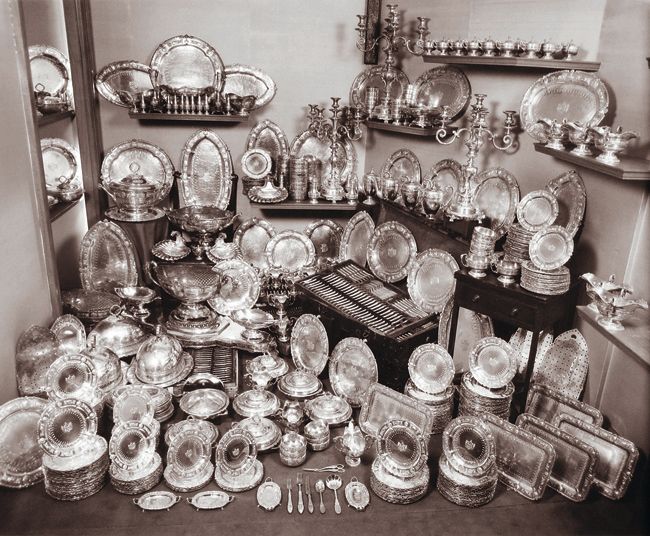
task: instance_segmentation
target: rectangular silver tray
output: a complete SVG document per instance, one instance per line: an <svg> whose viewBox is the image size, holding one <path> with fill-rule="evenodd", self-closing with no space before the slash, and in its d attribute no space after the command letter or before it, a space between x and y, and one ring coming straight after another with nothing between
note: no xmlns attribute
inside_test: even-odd
<svg viewBox="0 0 650 536"><path fill-rule="evenodd" d="M598 409L585 403L566 396L546 386L539 384L533 384L530 388L525 412L533 415L547 422L552 423L557 415L566 414L573 416L596 426L601 426L603 421L603 415Z"/></svg>

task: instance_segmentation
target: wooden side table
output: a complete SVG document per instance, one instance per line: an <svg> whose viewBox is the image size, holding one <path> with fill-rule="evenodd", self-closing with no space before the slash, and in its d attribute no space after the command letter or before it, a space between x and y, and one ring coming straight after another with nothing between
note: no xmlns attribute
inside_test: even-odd
<svg viewBox="0 0 650 536"><path fill-rule="evenodd" d="M455 273L456 285L449 331L449 353L453 356L455 343L459 310L461 307L479 313L487 315L497 320L531 331L532 337L524 381L519 400L521 408L525 407L525 403L534 366L540 331L553 329L557 332L570 328L576 304L578 283L574 282L567 293L557 296L546 296L530 292L522 288L518 284L504 285L499 282L496 275L489 273L484 278L478 279L469 275L467 270L461 269Z"/></svg>

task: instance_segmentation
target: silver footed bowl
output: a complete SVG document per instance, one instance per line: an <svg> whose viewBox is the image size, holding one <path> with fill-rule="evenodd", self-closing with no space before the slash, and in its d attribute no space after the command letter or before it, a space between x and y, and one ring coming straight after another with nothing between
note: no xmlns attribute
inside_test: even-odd
<svg viewBox="0 0 650 536"><path fill-rule="evenodd" d="M210 206L201 206L193 205L171 210L166 210L167 217L173 225L189 233L217 233L232 224L237 215L228 210L223 210Z"/></svg>
<svg viewBox="0 0 650 536"><path fill-rule="evenodd" d="M185 263L159 264L153 260L149 263L151 279L166 292L173 297L182 302L189 304L195 304L205 301L213 296L219 290L221 282L221 276L212 270L212 266L200 263Z"/></svg>

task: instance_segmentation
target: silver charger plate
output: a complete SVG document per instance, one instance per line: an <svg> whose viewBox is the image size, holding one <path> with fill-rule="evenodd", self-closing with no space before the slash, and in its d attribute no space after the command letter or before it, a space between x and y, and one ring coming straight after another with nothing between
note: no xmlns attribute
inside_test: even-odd
<svg viewBox="0 0 650 536"><path fill-rule="evenodd" d="M439 66L428 70L421 74L414 83L415 89L415 105L423 105L427 108L437 108L441 114L443 106L449 106L452 121L460 116L468 106L471 96L471 86L468 79L461 70L452 66Z"/></svg>
<svg viewBox="0 0 650 536"><path fill-rule="evenodd" d="M278 233L270 239L265 248L265 254L267 263L270 268L285 271L296 272L307 266L312 265L315 259L315 249L313 243L302 233L291 230L285 230Z"/></svg>
<svg viewBox="0 0 650 536"><path fill-rule="evenodd" d="M297 369L309 371L317 376L322 372L326 365L329 354L329 345L328 336L324 326L317 316L310 314L303 314L296 321L292 329L290 342L292 358Z"/></svg>
<svg viewBox="0 0 650 536"><path fill-rule="evenodd" d="M254 466L257 459L257 447L253 435L247 430L239 426L235 426L225 433L222 437L217 446L216 455L216 465L225 473L231 476L239 476L248 473Z"/></svg>
<svg viewBox="0 0 650 536"><path fill-rule="evenodd" d="M56 336L60 344L60 348L66 353L69 354L82 352L86 347L86 333L84 325L76 316L69 314L64 314L56 319L50 329Z"/></svg>
<svg viewBox="0 0 650 536"><path fill-rule="evenodd" d="M556 197L558 204L558 215L555 221L555 225L560 225L564 227L571 237L575 236L582 223L585 211L586 203L586 192L584 183L576 170L571 170L552 179L547 183L546 188Z"/></svg>
<svg viewBox="0 0 650 536"><path fill-rule="evenodd" d="M58 187L60 178L71 179L71 183L75 184L80 182L79 175L80 169L78 152L65 140L58 138L44 138L40 141L45 180L47 188L52 191L56 191Z"/></svg>
<svg viewBox="0 0 650 536"><path fill-rule="evenodd" d="M349 98L350 105L357 107L364 107L366 100L365 94L367 89L374 86L380 90L380 94L386 94L387 88L392 100L393 99L402 98L406 93L407 86L409 85L409 80L406 74L399 69L392 67L382 65L380 66L372 66L359 73L355 78L351 86ZM388 89L383 79L390 79L390 84Z"/></svg>
<svg viewBox="0 0 650 536"><path fill-rule="evenodd" d="M482 419L474 416L460 416L451 421L444 429L442 440L442 450L448 462L457 472L470 477L480 477L484 475L494 466L496 459L496 448L494 439L489 429Z"/></svg>
<svg viewBox="0 0 650 536"><path fill-rule="evenodd" d="M476 206L484 215L490 219L490 226L497 234L497 239L506 233L513 222L520 197L519 187L516 178L508 170L501 168L491 168L476 174L475 181L478 185L474 195L474 201Z"/></svg>
<svg viewBox="0 0 650 536"><path fill-rule="evenodd" d="M231 155L227 145L219 135L209 130L198 130L186 141L181 154L181 176L177 179L181 196L182 205L191 205L212 206L225 210L229 205L231 194L233 169Z"/></svg>
<svg viewBox="0 0 650 536"><path fill-rule="evenodd" d="M257 148L266 150L270 155L277 169L279 161L283 157L289 158L289 143L283 130L276 124L269 120L264 120L257 123L251 130L248 136L246 146L246 150Z"/></svg>
<svg viewBox="0 0 650 536"><path fill-rule="evenodd" d="M71 457L83 451L89 438L97 432L97 414L91 406L85 402L72 398L68 398L49 402L43 411L38 423L38 443L45 453L58 457Z"/></svg>
<svg viewBox="0 0 650 536"><path fill-rule="evenodd" d="M80 248L79 271L83 290L106 291L112 291L117 287L137 286L138 282L138 273L135 248L127 234L115 223L106 220L98 222L87 231L82 240Z"/></svg>
<svg viewBox="0 0 650 536"><path fill-rule="evenodd" d="M460 268L454 258L447 252L437 249L427 249L417 255L408 272L407 281L407 288L411 299L419 308L428 313L440 313L446 304L453 295L455 287L455 272Z"/></svg>
<svg viewBox="0 0 650 536"><path fill-rule="evenodd" d="M243 222L237 229L234 234L233 243L238 247L241 252L243 260L258 269L263 270L269 267L265 253L268 242L276 235L275 229L268 221L254 217Z"/></svg>
<svg viewBox="0 0 650 536"><path fill-rule="evenodd" d="M374 355L372 351L363 340L353 337L343 338L334 348L329 361L329 375L332 391L345 400L353 407L359 407L371 386L378 381L378 366Z"/></svg>
<svg viewBox="0 0 650 536"><path fill-rule="evenodd" d="M270 174L272 167L272 159L270 154L265 149L253 148L245 152L241 159L242 172L246 176L253 179L265 179Z"/></svg>
<svg viewBox="0 0 650 536"><path fill-rule="evenodd" d="M331 170L331 153L330 142L325 139L321 140L308 129L297 136L293 141L290 148L290 156L297 158L311 155L322 162L321 177L329 177ZM357 155L351 140L347 139L338 142L337 149L337 165L336 170L342 183L346 182L356 171Z"/></svg>
<svg viewBox="0 0 650 536"><path fill-rule="evenodd" d="M408 182L421 183L421 166L418 158L410 149L399 149L389 156L381 168L380 177L383 177L387 175L391 177L401 186L403 182Z"/></svg>
<svg viewBox="0 0 650 536"><path fill-rule="evenodd" d="M375 225L370 215L364 211L360 211L353 215L344 228L341 239L339 253L339 257L340 261L351 260L362 267L365 267L367 260L367 247L375 229Z"/></svg>
<svg viewBox="0 0 650 536"><path fill-rule="evenodd" d="M341 226L335 222L329 219L321 219L313 222L305 228L304 233L314 244L317 258L334 258L338 257L343 230Z"/></svg>
<svg viewBox="0 0 650 536"><path fill-rule="evenodd" d="M95 390L98 384L97 370L94 361L87 356L80 354L68 354L59 358L51 364L47 372L47 392L48 396L51 400L62 399L70 397L79 398L91 403L93 398L96 395Z"/></svg>
<svg viewBox="0 0 650 536"><path fill-rule="evenodd" d="M562 267L570 258L573 252L574 244L573 239L563 226L553 225L539 231L534 235L529 244L529 253L531 261L538 269L549 271Z"/></svg>
<svg viewBox="0 0 650 536"><path fill-rule="evenodd" d="M373 274L381 280L390 283L402 280L407 276L409 269L417 255L417 246L414 238L409 229L400 223L391 220L376 227L367 249L367 259L368 265Z"/></svg>
<svg viewBox="0 0 650 536"><path fill-rule="evenodd" d="M184 434L178 436L170 443L167 455L166 479L169 470L179 480L191 480L195 477L200 476L205 472L206 464L211 464L210 460L211 456L210 443L206 435L196 428L192 430L186 430Z"/></svg>
<svg viewBox="0 0 650 536"><path fill-rule="evenodd" d="M238 64L225 66L225 82L222 90L222 94L232 93L239 96L245 96L252 95L256 97L252 110L258 109L267 104L272 100L276 92L276 85L270 76L258 68L250 66Z"/></svg>
<svg viewBox="0 0 650 536"><path fill-rule="evenodd" d="M425 175L423 181L425 183L430 180L436 181L446 192L441 205L446 206L455 196L462 178L463 173L461 164L453 159L443 159L432 166Z"/></svg>
<svg viewBox="0 0 650 536"><path fill-rule="evenodd" d="M154 430L148 424L134 421L126 421L118 424L113 429L109 443L109 455L111 459L111 463L126 473L136 473L150 466L153 458L156 446L156 439L154 436Z"/></svg>
<svg viewBox="0 0 650 536"><path fill-rule="evenodd" d="M547 190L537 190L529 193L522 199L518 205L516 210L518 223L525 229L531 231L538 231L553 224L557 218L559 209L558 202L554 195Z"/></svg>
<svg viewBox="0 0 650 536"><path fill-rule="evenodd" d="M428 458L427 441L416 425L408 420L396 419L391 419L379 430L377 445L377 456L386 471L397 477L405 479L413 478L420 473Z"/></svg>
<svg viewBox="0 0 650 536"><path fill-rule="evenodd" d="M521 124L525 131L538 142L547 142L546 127L536 122L541 119L556 120L559 124L565 119L569 122L579 122L588 127L597 126L603 119L608 110L609 98L606 86L596 74L588 72L571 70L563 70L549 73L536 80L527 90L521 102L520 113Z"/></svg>
<svg viewBox="0 0 650 536"><path fill-rule="evenodd" d="M154 86L167 85L174 89L195 89L209 87L214 87L218 91L222 89L225 76L223 63L217 51L205 41L189 35L179 35L166 40L158 46L154 52L150 62L152 82Z"/></svg>
<svg viewBox="0 0 650 536"><path fill-rule="evenodd" d="M409 375L416 387L425 393L430 394L435 394L444 392L451 384L453 380L455 372L453 360L447 351L440 345L431 343L427 343L419 346L413 351L409 359L408 365Z"/></svg>
<svg viewBox="0 0 650 536"><path fill-rule="evenodd" d="M256 271L251 265L244 261L235 259L218 262L212 269L221 276L222 282L216 294L207 301L209 305L220 314L227 315L237 310L250 308L257 302L260 292L260 280Z"/></svg>
<svg viewBox="0 0 650 536"><path fill-rule="evenodd" d="M469 361L470 371L477 382L486 387L493 389L498 389L506 386L515 376L517 369L517 359L515 351L506 341L496 337L487 337L480 340L470 354Z"/></svg>
<svg viewBox="0 0 650 536"><path fill-rule="evenodd" d="M45 45L32 45L28 50L33 90L36 91L36 87L39 83L44 87L43 91L50 93L53 96L57 95L62 96L65 94L71 103L70 67L68 58L60 51L54 47Z"/></svg>
<svg viewBox="0 0 650 536"><path fill-rule="evenodd" d="M150 74L150 66L132 60L113 62L102 68L95 78L95 86L99 94L105 99L113 104L124 107L132 107L134 102L136 102L138 93L142 93L153 89Z"/></svg>

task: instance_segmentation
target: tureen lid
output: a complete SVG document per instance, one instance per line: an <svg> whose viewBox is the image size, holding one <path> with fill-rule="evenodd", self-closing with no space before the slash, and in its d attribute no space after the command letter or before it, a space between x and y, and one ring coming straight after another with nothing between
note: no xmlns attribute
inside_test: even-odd
<svg viewBox="0 0 650 536"><path fill-rule="evenodd" d="M235 412L244 417L254 417L252 416L265 417L271 415L277 412L280 406L278 398L272 393L268 391L259 389L253 389L240 393L233 401L233 408Z"/></svg>
<svg viewBox="0 0 650 536"><path fill-rule="evenodd" d="M129 166L130 173L118 181L116 181L111 184L111 188L114 189L129 191L142 191L153 192L159 189L159 186L151 182L147 181L143 174L139 174L140 166L137 162L132 162Z"/></svg>
<svg viewBox="0 0 650 536"><path fill-rule="evenodd" d="M273 379L282 376L288 372L288 365L286 361L278 356L267 353L258 356L249 362L247 366L247 372L253 372L258 367L262 367L266 373L270 375Z"/></svg>
<svg viewBox="0 0 650 536"><path fill-rule="evenodd" d="M351 416L352 410L350 405L342 398L330 393L325 393L317 398L307 401L305 407L307 414L313 419L321 419L331 425L340 423L345 421Z"/></svg>
<svg viewBox="0 0 650 536"><path fill-rule="evenodd" d="M315 419L306 424L304 428L304 433L306 437L315 438L319 438L329 433L329 428L328 423L321 419Z"/></svg>

